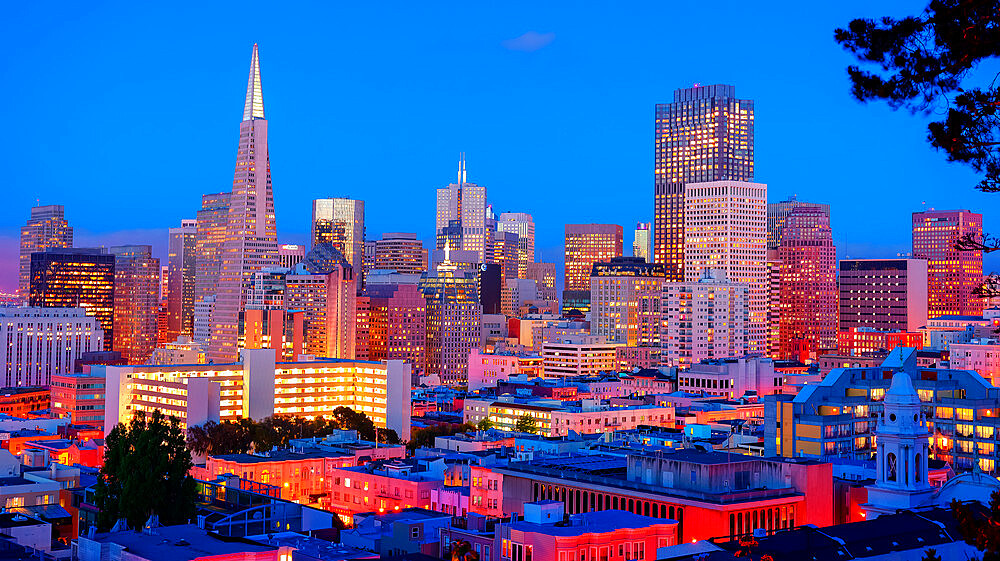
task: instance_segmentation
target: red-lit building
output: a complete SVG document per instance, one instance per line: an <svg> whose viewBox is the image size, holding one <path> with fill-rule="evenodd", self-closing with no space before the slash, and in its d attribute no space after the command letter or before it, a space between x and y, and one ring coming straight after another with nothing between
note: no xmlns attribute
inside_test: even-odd
<svg viewBox="0 0 1000 561"><path fill-rule="evenodd" d="M240 348L259 349L267 348L275 350L275 362L295 361L299 355L305 352L305 339L304 312L300 310L292 311L287 311L279 309L247 309L241 312L242 322L240 329Z"/></svg>
<svg viewBox="0 0 1000 561"><path fill-rule="evenodd" d="M105 401L106 381L104 375L91 375L88 366L87 372L67 374L54 374L51 379L51 406L53 417L69 416L72 424L103 428L105 416Z"/></svg>
<svg viewBox="0 0 1000 561"><path fill-rule="evenodd" d="M41 387L10 387L0 389L0 413L23 418L30 412L49 408L50 398L49 389ZM53 378L57 377L57 374L53 374Z"/></svg>
<svg viewBox="0 0 1000 561"><path fill-rule="evenodd" d="M829 212L819 207L802 205L794 207L785 219L778 248L779 278L778 358L804 360L818 357L819 351L835 348L837 335L839 296L836 277L836 249L833 243Z"/></svg>
<svg viewBox="0 0 1000 561"><path fill-rule="evenodd" d="M871 328L853 328L847 331L838 332L838 342L837 349L839 354L850 356L863 356L884 351L891 351L897 347L910 347L918 349L923 349L923 334L894 331L881 331Z"/></svg>
<svg viewBox="0 0 1000 561"><path fill-rule="evenodd" d="M103 467L104 453L103 441L99 442L91 440L86 442L68 439L58 439L32 440L24 442L23 450L37 449L47 452L51 461L67 466L80 465L95 468Z"/></svg>
<svg viewBox="0 0 1000 561"><path fill-rule="evenodd" d="M369 327L368 349L368 360L376 361L387 360L404 360L412 366L415 373L424 371L426 351L426 301L419 287L415 284L394 283L390 284L379 284L371 283L365 287L364 295L368 300Z"/></svg>
<svg viewBox="0 0 1000 561"><path fill-rule="evenodd" d="M982 264L982 253L977 251L962 251L955 249L955 243L968 234L981 240L983 215L964 210L937 211L931 210L912 214L912 241L913 257L928 260L928 318L950 315L982 316L985 301L973 293L981 284L983 279Z"/></svg>

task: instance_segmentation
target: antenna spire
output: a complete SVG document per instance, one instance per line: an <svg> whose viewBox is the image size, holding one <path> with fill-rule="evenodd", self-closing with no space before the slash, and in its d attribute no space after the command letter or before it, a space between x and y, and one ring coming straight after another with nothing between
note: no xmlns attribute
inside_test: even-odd
<svg viewBox="0 0 1000 561"><path fill-rule="evenodd" d="M458 183L461 187L466 183L467 175L466 168L465 153L461 151L460 156L458 175Z"/></svg>

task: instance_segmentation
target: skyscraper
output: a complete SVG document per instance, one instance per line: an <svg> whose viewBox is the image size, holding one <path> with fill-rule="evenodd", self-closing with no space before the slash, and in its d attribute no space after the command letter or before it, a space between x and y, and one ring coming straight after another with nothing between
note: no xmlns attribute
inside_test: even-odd
<svg viewBox="0 0 1000 561"><path fill-rule="evenodd" d="M31 253L44 251L49 248L69 248L73 246L73 229L64 218L64 207L60 205L45 205L31 208L30 217L25 226L21 228L20 247L20 268L18 292L18 299L23 302L29 298L29 289L31 269Z"/></svg>
<svg viewBox="0 0 1000 561"><path fill-rule="evenodd" d="M852 259L840 261L839 290L839 332L860 328L872 328L882 331L897 330L903 332L914 332L927 325L927 292L928 284L926 259Z"/></svg>
<svg viewBox="0 0 1000 561"><path fill-rule="evenodd" d="M912 237L913 257L928 260L928 317L932 319L946 315L968 315L981 316L985 301L973 293L983 282L981 251L958 251L955 247L956 242L964 236L971 235L978 239L982 238L982 215L965 210L938 211L931 210L912 214Z"/></svg>
<svg viewBox="0 0 1000 561"><path fill-rule="evenodd" d="M746 285L729 282L724 272L717 270L703 270L699 279L693 282L664 283L663 304L662 360L667 366L688 367L704 359L741 357L748 352L748 331L749 325L748 290Z"/></svg>
<svg viewBox="0 0 1000 561"><path fill-rule="evenodd" d="M684 184L725 180L752 181L754 174L754 101L736 99L735 87L727 85L696 86L675 90L672 103L657 104L655 109L654 262L665 264L667 281L684 281L685 218Z"/></svg>
<svg viewBox="0 0 1000 561"><path fill-rule="evenodd" d="M796 196L792 195L786 200L767 204L767 245L768 249L777 249L780 245L782 233L787 218L794 208L805 207L818 208L828 219L830 216L830 205L817 203L813 203L797 200Z"/></svg>
<svg viewBox="0 0 1000 561"><path fill-rule="evenodd" d="M556 267L554 263L530 263L527 268L526 274L526 278L536 281L537 298L545 300L558 302L558 292L556 286Z"/></svg>
<svg viewBox="0 0 1000 561"><path fill-rule="evenodd" d="M114 302L114 324L119 328L114 331L113 349L120 353L127 364L143 364L148 361L157 343L157 318L159 306L160 272L159 259L152 257L152 247L148 245L128 245L109 248L115 261Z"/></svg>
<svg viewBox="0 0 1000 561"><path fill-rule="evenodd" d="M564 259L564 312L567 308L567 301L575 309L589 308L590 290L590 275L595 262L607 262L614 258L622 256L623 246L623 229L620 225L604 224L566 224L565 228Z"/></svg>
<svg viewBox="0 0 1000 561"><path fill-rule="evenodd" d="M83 308L51 308L17 307L13 308L0 308L0 339L6 343L0 346L0 383L3 387L26 386L49 386L52 375L73 373L75 361L85 353L103 350L103 332L96 318L87 316Z"/></svg>
<svg viewBox="0 0 1000 561"><path fill-rule="evenodd" d="M644 259L648 262L652 264L652 253L651 224L647 222L641 222L636 225L634 232L633 245L633 256Z"/></svg>
<svg viewBox="0 0 1000 561"><path fill-rule="evenodd" d="M838 320L838 298L836 274L836 249L833 243L828 210L814 206L797 206L785 218L778 249L780 264L779 282L780 286L779 339L779 359L818 359L819 351L835 349L837 344Z"/></svg>
<svg viewBox="0 0 1000 561"><path fill-rule="evenodd" d="M306 256L306 248L304 245L294 244L281 244L278 249L279 255L279 267L292 268L300 262Z"/></svg>
<svg viewBox="0 0 1000 561"><path fill-rule="evenodd" d="M640 257L618 257L605 262L598 262L593 265L591 276L591 334L603 336L610 343L618 343L630 347L652 347L656 356L660 355L662 314L661 305L664 283L664 268L662 264L650 264Z"/></svg>
<svg viewBox="0 0 1000 561"><path fill-rule="evenodd" d="M193 336L194 301L197 257L196 252L197 220L182 220L181 228L169 228L167 278L167 332L165 336L167 341L174 341L181 335Z"/></svg>
<svg viewBox="0 0 1000 561"><path fill-rule="evenodd" d="M750 352L765 353L768 339L767 313L770 289L770 283L766 259L766 215L767 185L732 180L712 182L687 184L685 188L685 253L684 272L688 282L696 282L701 279L705 269L724 271L729 282L747 285L749 290L748 303L749 310L748 339Z"/></svg>
<svg viewBox="0 0 1000 561"><path fill-rule="evenodd" d="M508 279L515 279L519 278L519 266L520 268L519 255L520 251L519 244L519 238L517 234L509 231L498 231L494 233L494 240L491 249L492 256L490 262L500 265L501 269L501 286L505 286Z"/></svg>
<svg viewBox="0 0 1000 561"><path fill-rule="evenodd" d="M31 257L31 278L29 286L29 305L33 307L58 308L83 308L87 315L97 319L103 331L104 350L111 351L114 337L115 273L115 256L99 248L51 248L45 251L33 253Z"/></svg>
<svg viewBox="0 0 1000 561"><path fill-rule="evenodd" d="M472 349L479 348L482 336L481 329L483 309L479 301L477 276L475 272L461 269L450 262L450 247L446 246L444 259L433 274L425 274L420 281L420 287L426 302L426 374L439 376L442 383L448 385L462 385L468 381L468 356Z"/></svg>
<svg viewBox="0 0 1000 561"><path fill-rule="evenodd" d="M353 269L356 279L361 280L365 236L364 201L342 198L314 199L312 211L312 247L324 243L330 243L346 258Z"/></svg>
<svg viewBox="0 0 1000 561"><path fill-rule="evenodd" d="M535 262L535 225L531 214L523 213L506 212L499 215L497 223L498 230L518 234L518 278L526 278L528 264Z"/></svg>
<svg viewBox="0 0 1000 561"><path fill-rule="evenodd" d="M229 362L237 359L237 346L239 314L245 303L256 270L278 265L277 236L268 149L268 123L265 117L262 94L258 48L255 43L253 49L243 116L240 126L239 145L230 200L225 240L223 244L215 307L213 311L211 339L207 356L213 362Z"/></svg>
<svg viewBox="0 0 1000 561"><path fill-rule="evenodd" d="M374 270L391 270L400 273L421 274L427 271L428 263L428 253L415 233L406 233L393 232L383 234L381 239L375 242L375 257Z"/></svg>
<svg viewBox="0 0 1000 561"><path fill-rule="evenodd" d="M197 212L195 249L196 261L195 302L204 302L208 298L214 298L216 294L221 263L222 248L226 238L228 220L230 193L226 192L202 195L202 208Z"/></svg>
<svg viewBox="0 0 1000 561"><path fill-rule="evenodd" d="M486 262L487 248L492 242L492 234L487 231L486 187L467 182L464 152L460 158L457 182L437 190L436 231L436 249L444 249L446 241L450 241L451 250L463 250L476 252L480 263Z"/></svg>

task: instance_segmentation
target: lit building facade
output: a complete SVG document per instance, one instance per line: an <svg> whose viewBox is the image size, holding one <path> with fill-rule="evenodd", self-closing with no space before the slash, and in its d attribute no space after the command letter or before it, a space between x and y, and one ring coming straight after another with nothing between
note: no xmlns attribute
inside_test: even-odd
<svg viewBox="0 0 1000 561"><path fill-rule="evenodd" d="M240 417L258 420L274 415L291 415L307 417L330 416L337 407L343 406L365 414L378 428L392 428L404 440L410 437L410 367L401 361L374 362L330 359L305 362L274 362L274 353L269 349L241 350L241 362L228 364L117 366L92 366L91 373L105 376L107 381L105 430L109 431L119 422L128 422L136 411L150 412L159 408L165 415L175 415L185 427L199 425L209 420L235 420Z"/></svg>
<svg viewBox="0 0 1000 561"><path fill-rule="evenodd" d="M375 258L374 269L381 270L390 270L405 274L422 274L428 270L428 253L415 233L404 233L394 232L383 234L381 239L375 241Z"/></svg>
<svg viewBox="0 0 1000 561"><path fill-rule="evenodd" d="M883 331L895 330L913 332L927 325L927 290L928 286L927 261L922 259L851 259L840 261L839 284L839 331L845 331L855 328L872 328Z"/></svg>
<svg viewBox="0 0 1000 561"><path fill-rule="evenodd" d="M98 320L88 315L83 308L62 308L18 307L14 308L0 308L0 365L3 387L36 386L48 386L53 375L73 373L75 361L87 352L102 351L104 347L104 334Z"/></svg>
<svg viewBox="0 0 1000 561"><path fill-rule="evenodd" d="M896 348L879 366L835 368L818 384L807 385L796 396L780 395L765 401L764 442L766 456L823 458L835 456L868 460L875 451L874 435L878 418L884 412L883 403L893 377L901 371L909 377L919 396L921 413L926 416L933 435L930 450L930 458L950 463L958 470L970 470L977 456L984 472L996 473L997 449L996 445L997 421L1000 410L1000 390L974 371L918 366L916 349Z"/></svg>
<svg viewBox="0 0 1000 561"><path fill-rule="evenodd" d="M1000 343L995 339L975 339L967 343L952 343L949 347L951 368L975 371L988 380L995 386L1000 383Z"/></svg>
<svg viewBox="0 0 1000 561"><path fill-rule="evenodd" d="M487 226L487 218L486 187L467 182L467 175L464 154L461 155L457 181L437 190L436 227L437 249L444 249L447 240L453 250L473 251L478 257L478 263L487 262L487 249L492 243L493 233Z"/></svg>
<svg viewBox="0 0 1000 561"><path fill-rule="evenodd" d="M800 206L792 210L785 219L778 248L780 263L780 297L778 353L779 358L804 360L815 359L822 351L836 348L838 325L838 293L836 273L836 249L833 242L828 211L808 206Z"/></svg>
<svg viewBox="0 0 1000 561"><path fill-rule="evenodd" d="M504 431L515 431L519 420L527 416L535 420L536 434L549 437L567 436L571 430L580 434L595 434L634 429L641 425L673 428L675 424L675 408L670 406L635 405L619 406L592 400L585 400L582 405L572 405L565 402L555 403L549 400L513 398L505 396L499 399L481 398L466 398L463 407L463 422L474 425L485 419L489 420L494 428Z"/></svg>
<svg viewBox="0 0 1000 561"><path fill-rule="evenodd" d="M517 234L518 246L518 267L517 278L527 278L527 269L528 265L535 262L535 225L531 214L523 213L506 212L500 214L497 220L498 231Z"/></svg>
<svg viewBox="0 0 1000 561"><path fill-rule="evenodd" d="M668 365L682 367L691 365L706 359L717 359L744 356L749 350L748 338L749 318L748 295L749 291L746 285L729 282L723 271L704 271L702 278L695 282L669 282L664 285L662 310L663 314L663 326L661 360Z"/></svg>
<svg viewBox="0 0 1000 561"><path fill-rule="evenodd" d="M427 310L427 303L421 290L416 282L404 282L400 279L393 279L391 275L384 279L374 274L364 293L369 300L369 334L367 342L369 360L401 360L411 365L412 371L423 373L426 364Z"/></svg>
<svg viewBox="0 0 1000 561"><path fill-rule="evenodd" d="M312 246L329 243L344 255L360 280L363 264L364 244L365 238L364 201L342 198L314 199L312 210Z"/></svg>
<svg viewBox="0 0 1000 561"><path fill-rule="evenodd" d="M621 226L608 224L567 224L565 228L564 249L564 274L563 313L574 309L584 314L590 310L590 274L594 263L609 260L623 255L623 230Z"/></svg>
<svg viewBox="0 0 1000 561"><path fill-rule="evenodd" d="M104 350L112 350L114 330L115 284L115 256L107 253L103 249L83 248L48 249L42 253L33 253L31 257L31 277L29 291L29 305L33 307L54 308L83 308L87 315L96 318L103 332Z"/></svg>
<svg viewBox="0 0 1000 561"><path fill-rule="evenodd" d="M240 126L239 145L230 200L225 240L222 245L221 261L212 320L212 331L208 349L208 358L216 363L236 360L239 313L245 305L255 270L278 266L278 250L275 214L268 151L268 122L265 118L257 44L253 49L243 116Z"/></svg>
<svg viewBox="0 0 1000 561"><path fill-rule="evenodd" d="M549 340L539 345L543 363L543 372L546 377L560 377L591 376L606 372L616 371L616 350L619 345L606 342L604 338L599 336L585 335L581 336L569 336L554 340Z"/></svg>
<svg viewBox="0 0 1000 561"><path fill-rule="evenodd" d="M746 356L720 359L707 359L694 364L690 368L678 372L678 391L737 399L748 393L755 394L759 396L780 393L783 385L783 374L775 371L774 362L769 358Z"/></svg>
<svg viewBox="0 0 1000 561"><path fill-rule="evenodd" d="M955 245L962 237L970 235L979 240L983 235L982 215L965 210L940 211L932 210L912 214L912 246L914 258L928 260L928 318L934 318L947 315L982 315L985 300L974 294L983 282L982 253L977 251L962 251L955 249Z"/></svg>
<svg viewBox="0 0 1000 561"><path fill-rule="evenodd" d="M148 361L157 343L157 316L159 307L160 271L159 259L152 256L152 247L148 245L111 246L110 251L115 260L114 323L119 328L114 331L114 341L113 350L121 353L127 364L142 364Z"/></svg>
<svg viewBox="0 0 1000 561"><path fill-rule="evenodd" d="M640 222L635 227L633 241L633 256L643 259L651 263L653 262L652 251L652 234L651 223L647 222Z"/></svg>
<svg viewBox="0 0 1000 561"><path fill-rule="evenodd" d="M426 360L424 373L428 375L438 375L444 385L466 385L468 373L468 357L471 350L480 346L483 309L479 299L479 289L476 274L459 268L451 263L449 252L446 246L446 257L433 276L423 275L419 285L426 302Z"/></svg>
<svg viewBox="0 0 1000 561"><path fill-rule="evenodd" d="M494 235L491 257L489 262L500 265L500 276L501 286L506 286L506 282L511 279L519 279L519 247L518 234L505 231L497 231Z"/></svg>
<svg viewBox="0 0 1000 561"><path fill-rule="evenodd" d="M554 263L528 263L526 270L526 278L535 281L538 298L548 301L554 301L558 302L558 292L556 284L556 267Z"/></svg>
<svg viewBox="0 0 1000 561"><path fill-rule="evenodd" d="M197 233L197 220L182 220L180 228L169 228L166 299L167 303L167 330L161 335L168 340L173 340L182 335L193 335L193 329L197 255L196 251Z"/></svg>
<svg viewBox="0 0 1000 561"><path fill-rule="evenodd" d="M31 269L31 254L44 251L50 248L73 248L73 228L69 226L64 216L64 208L61 204L32 207L27 224L21 228L20 239L18 300L25 303L29 298L29 293Z"/></svg>
<svg viewBox="0 0 1000 561"><path fill-rule="evenodd" d="M468 391L476 391L485 387L496 387L499 381L506 381L509 377L524 374L530 377L539 376L543 374L542 357L537 354L516 353L511 352L483 353L474 348L469 355Z"/></svg>
<svg viewBox="0 0 1000 561"><path fill-rule="evenodd" d="M661 345L662 295L665 282L665 269L663 265L648 263L640 257L618 257L608 261L594 263L591 274L591 333L605 338L607 342L633 347L651 347L659 354Z"/></svg>
<svg viewBox="0 0 1000 561"><path fill-rule="evenodd" d="M720 181L716 182L687 184L685 191L686 210L685 227L685 277L688 282L698 282L704 269L723 270L730 282L747 285L749 317L747 324L747 338L750 352L763 353L767 351L768 331L767 318L770 284L766 259L766 217L767 185L737 181Z"/></svg>
<svg viewBox="0 0 1000 561"><path fill-rule="evenodd" d="M50 386L52 414L57 417L68 416L72 424L89 426L103 429L105 417L105 393L106 381L103 375L67 372L52 375Z"/></svg>
<svg viewBox="0 0 1000 561"><path fill-rule="evenodd" d="M286 311L300 310L304 312L305 353L328 358L354 358L357 322L356 291L352 268L345 263L334 265L311 274L300 265L294 272L287 275L284 296Z"/></svg>
<svg viewBox="0 0 1000 561"><path fill-rule="evenodd" d="M293 269L297 264L303 260L306 254L306 246L299 244L282 244L278 246L279 267Z"/></svg>
<svg viewBox="0 0 1000 561"><path fill-rule="evenodd" d="M837 341L837 350L840 355L851 356L870 356L876 353L890 352L899 347L906 347L922 349L924 340L923 334L918 332L901 332L897 330L885 331L867 327L860 327L838 332Z"/></svg>
<svg viewBox="0 0 1000 561"><path fill-rule="evenodd" d="M828 218L830 217L830 208L829 204L812 203L798 200L794 195L783 201L768 203L767 208L767 245L768 249L777 249L780 245L783 229L790 213L797 208L809 208L816 209Z"/></svg>
<svg viewBox="0 0 1000 561"><path fill-rule="evenodd" d="M247 308L241 314L240 335L238 345L240 349L270 349L274 351L276 361L294 361L305 352L305 339L304 310L286 311L282 309L259 309Z"/></svg>
<svg viewBox="0 0 1000 561"><path fill-rule="evenodd" d="M196 213L196 236L195 245L196 261L195 302L205 302L209 298L215 299L221 263L222 248L225 241L228 221L230 192L202 195L202 208Z"/></svg>
<svg viewBox="0 0 1000 561"><path fill-rule="evenodd" d="M686 215L685 184L728 180L751 181L754 176L754 101L737 99L735 87L727 85L696 86L690 88L674 90L673 103L657 104L655 110L654 261L665 265L667 281L691 280L685 272L685 220Z"/></svg>

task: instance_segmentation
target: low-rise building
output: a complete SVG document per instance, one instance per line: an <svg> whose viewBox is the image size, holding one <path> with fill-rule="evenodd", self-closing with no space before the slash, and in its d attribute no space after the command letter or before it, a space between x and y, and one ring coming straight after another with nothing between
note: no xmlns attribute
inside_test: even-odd
<svg viewBox="0 0 1000 561"><path fill-rule="evenodd" d="M424 508L408 507L398 511L386 512L367 512L355 514L350 521L354 527L341 532L341 540L344 545L380 554L381 558L387 558L398 555L419 554L434 556L438 554L441 528L446 528L452 519L451 515L432 511Z"/></svg>
<svg viewBox="0 0 1000 561"><path fill-rule="evenodd" d="M602 336L585 336L569 337L556 341L551 340L541 344L541 352L544 375L548 377L561 376L576 376L595 375L605 372L617 371L616 356L617 344L607 343Z"/></svg>
<svg viewBox="0 0 1000 561"><path fill-rule="evenodd" d="M495 387L498 381L505 380L512 376L524 374L530 376L541 375L543 358L537 354L506 352L484 353L477 349L473 349L469 354L469 372L468 391L476 391L486 387Z"/></svg>
<svg viewBox="0 0 1000 561"><path fill-rule="evenodd" d="M425 509L431 509L431 491L445 487L445 461L439 457L400 459L373 462L359 466L333 468L327 472L326 481L331 494L325 508L340 515L344 521L350 523L355 514L367 512L389 513L415 507Z"/></svg>
<svg viewBox="0 0 1000 561"><path fill-rule="evenodd" d="M559 436L575 432L579 434L593 434L633 428L643 425L673 427L675 420L673 407L650 405L631 405L617 406L612 403L585 399L578 402L565 402L554 400L525 399L506 397L499 399L469 398L465 400L463 421L474 425L487 418L499 430L514 431L521 418L526 416L534 419L537 433L544 436Z"/></svg>
<svg viewBox="0 0 1000 561"><path fill-rule="evenodd" d="M767 395L781 392L783 377L780 372L775 371L774 362L769 358L753 356L745 356L740 358L704 359L677 374L678 390L682 391L734 398L738 398L746 394Z"/></svg>
<svg viewBox="0 0 1000 561"><path fill-rule="evenodd" d="M85 425L103 428L105 423L105 403L106 381L105 376L90 372L89 366L86 372L72 373L53 375L51 385L51 408L54 416L68 416L73 424Z"/></svg>
<svg viewBox="0 0 1000 561"><path fill-rule="evenodd" d="M996 386L1000 381L1000 342L996 339L975 339L967 343L954 343L950 345L950 366L955 369L974 370Z"/></svg>
<svg viewBox="0 0 1000 561"><path fill-rule="evenodd" d="M898 347L910 347L922 349L924 345L924 334L916 332L904 332L896 330L880 330L870 327L853 327L848 330L839 332L837 337L838 349L839 354L851 356L863 356L869 353L884 352L890 352Z"/></svg>

